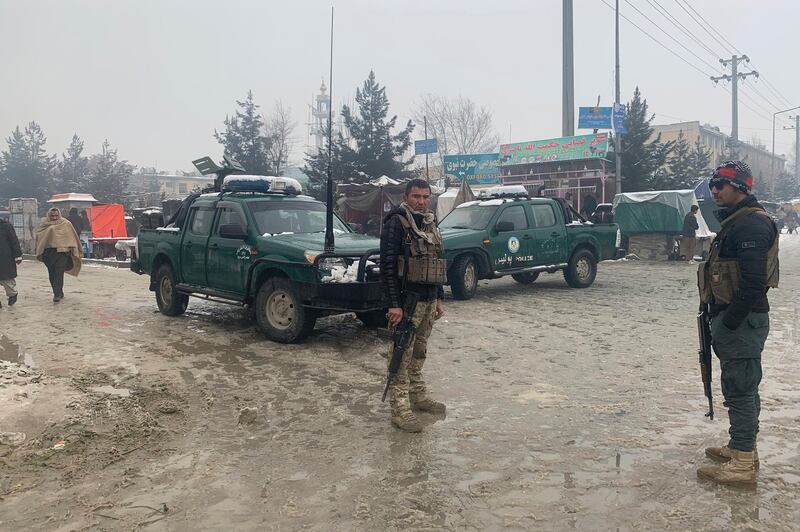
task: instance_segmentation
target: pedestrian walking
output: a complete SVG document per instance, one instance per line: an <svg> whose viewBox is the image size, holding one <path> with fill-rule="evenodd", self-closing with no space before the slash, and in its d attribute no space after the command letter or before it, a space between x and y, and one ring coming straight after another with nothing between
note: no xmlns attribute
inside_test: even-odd
<svg viewBox="0 0 800 532"><path fill-rule="evenodd" d="M0 284L4 288L7 298L8 305L12 306L16 303L18 296L18 292L16 288L17 267L22 261L22 250L16 233L12 225L3 218L0 218ZM0 301L0 308L2 304Z"/></svg>
<svg viewBox="0 0 800 532"><path fill-rule="evenodd" d="M434 214L428 210L431 197L430 185L422 179L413 179L407 183L402 204L391 210L384 219L380 242L380 273L390 306L387 315L390 327L397 327L404 320L411 320L415 331L403 350L400 366L396 375L390 382L391 423L405 432L420 432L423 427L413 411L445 413L445 405L430 398L422 372L427 353L427 343L435 321L444 314L443 300L444 296L443 285L446 281L443 241L437 226ZM412 314L407 316L404 307L409 299L418 301Z"/></svg>
<svg viewBox="0 0 800 532"><path fill-rule="evenodd" d="M697 472L699 477L723 484L755 484L759 460L756 439L759 431L760 399L758 387L762 377L761 356L769 330L769 314L768 290L778 286L779 269L778 258L778 234L774 222L751 193L753 178L749 166L739 161L727 161L715 169L710 186L715 202L724 209L716 212L722 227L712 243L708 261L700 265L698 277L701 305L707 305L711 321L712 347L721 365L721 387L729 417L729 440L726 445L706 448L705 455L721 465L700 467Z"/></svg>
<svg viewBox="0 0 800 532"><path fill-rule="evenodd" d="M36 237L37 241L36 250L37 259L44 263L47 267L51 286L54 294L53 302L57 303L64 298L63 286L65 272L77 277L80 271L82 254L81 244L75 229L69 221L61 216L60 210L54 207L48 211L47 216L36 230Z"/></svg>
<svg viewBox="0 0 800 532"><path fill-rule="evenodd" d="M691 205L690 212L685 215L681 236L680 247L682 253L690 264L695 264L694 258L696 247L696 232L699 228L699 224L697 220L697 213L700 208L696 205Z"/></svg>

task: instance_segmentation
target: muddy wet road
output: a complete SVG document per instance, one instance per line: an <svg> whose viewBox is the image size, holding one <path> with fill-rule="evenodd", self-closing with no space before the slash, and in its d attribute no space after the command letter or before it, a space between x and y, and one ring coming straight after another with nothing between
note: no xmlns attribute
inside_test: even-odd
<svg viewBox="0 0 800 532"><path fill-rule="evenodd" d="M448 406L447 418L425 417L426 431L418 435L401 434L388 423L388 405L379 401L385 375L385 342L349 315L321 320L312 338L303 345L284 346L263 339L242 309L192 300L185 316L171 319L158 313L146 279L125 271L86 266L79 279L67 278L64 302L52 305L44 266L26 261L19 270L20 303L0 312L0 530L146 529L151 530L384 530L388 529L699 530L797 530L800 519L800 339L800 236L782 235L781 288L772 292L771 332L764 358L760 481L755 491L712 486L695 479L705 446L726 440L727 422L715 373L717 421L706 420L696 352L694 267L683 264L625 262L602 264L593 288L570 290L560 275L544 275L530 287L504 280L482 283L476 298L468 302L447 301L447 313L432 333L426 372L430 387Z"/></svg>

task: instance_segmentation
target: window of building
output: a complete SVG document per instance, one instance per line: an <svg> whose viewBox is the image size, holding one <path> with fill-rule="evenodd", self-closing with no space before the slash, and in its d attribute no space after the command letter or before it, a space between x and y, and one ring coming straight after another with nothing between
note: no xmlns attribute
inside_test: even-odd
<svg viewBox="0 0 800 532"><path fill-rule="evenodd" d="M188 188L186 183L179 183L178 188L178 192L183 194L188 193Z"/></svg>

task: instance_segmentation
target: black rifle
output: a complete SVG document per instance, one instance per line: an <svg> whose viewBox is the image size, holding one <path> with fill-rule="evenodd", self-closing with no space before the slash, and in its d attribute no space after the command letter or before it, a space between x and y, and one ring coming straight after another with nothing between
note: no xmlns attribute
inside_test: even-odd
<svg viewBox="0 0 800 532"><path fill-rule="evenodd" d="M697 323L699 342L699 360L705 396L707 397L709 409L705 416L713 420L714 414L711 383L712 381L711 369L712 355L712 349L711 345L712 339L710 327L710 318L707 304L701 304L697 317Z"/></svg>
<svg viewBox="0 0 800 532"><path fill-rule="evenodd" d="M404 353L408 349L417 329L413 323L413 318L419 299L419 295L412 292L407 291L404 293L403 314L403 318L394 329L392 337L393 343L392 355L390 360L386 384L381 401L385 401L390 385L396 378Z"/></svg>

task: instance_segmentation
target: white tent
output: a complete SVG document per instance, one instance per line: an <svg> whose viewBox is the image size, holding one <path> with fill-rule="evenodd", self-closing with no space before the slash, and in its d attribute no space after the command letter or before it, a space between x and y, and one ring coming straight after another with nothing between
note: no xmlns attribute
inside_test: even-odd
<svg viewBox="0 0 800 532"><path fill-rule="evenodd" d="M398 185L400 181L395 180L385 175L383 175L378 178L371 181L370 182L371 185L377 186Z"/></svg>
<svg viewBox="0 0 800 532"><path fill-rule="evenodd" d="M438 196L436 206L436 215L439 222L456 207L462 203L474 200L475 196L466 180L463 180L461 184L458 188L450 188Z"/></svg>

